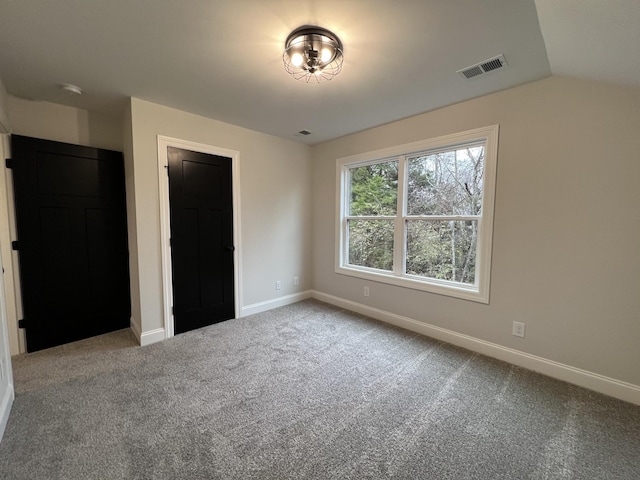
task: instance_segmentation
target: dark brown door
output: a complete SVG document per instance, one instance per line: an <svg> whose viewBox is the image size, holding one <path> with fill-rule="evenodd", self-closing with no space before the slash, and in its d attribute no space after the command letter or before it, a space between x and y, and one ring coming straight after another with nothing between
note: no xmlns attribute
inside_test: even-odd
<svg viewBox="0 0 640 480"><path fill-rule="evenodd" d="M173 281L173 307L175 333L181 333L235 317L234 304L234 264L232 186L232 162L229 158L168 147L171 242L171 254Z"/></svg>
<svg viewBox="0 0 640 480"><path fill-rule="evenodd" d="M124 169L122 153L12 135L13 174L23 310L27 347L30 352L128 327L130 322L130 304Z"/></svg>

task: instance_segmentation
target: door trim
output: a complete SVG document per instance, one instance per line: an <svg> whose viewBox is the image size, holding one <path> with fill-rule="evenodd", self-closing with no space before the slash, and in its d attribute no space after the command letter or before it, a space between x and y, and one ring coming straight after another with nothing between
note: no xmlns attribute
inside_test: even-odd
<svg viewBox="0 0 640 480"><path fill-rule="evenodd" d="M24 330L18 328L18 319L23 318L22 311L18 252L11 249L11 240L17 239L17 232L15 218L15 209L13 185L13 174L11 170L6 168L0 168L0 243L3 249L3 264L5 271L5 295L7 311L8 329L10 350L12 356L26 352L26 342ZM10 135L2 133L0 137L0 160L11 157L11 148Z"/></svg>
<svg viewBox="0 0 640 480"><path fill-rule="evenodd" d="M158 160L160 207L161 252L164 322L165 338L174 337L174 320L172 312L173 301L172 275L170 241L170 216L168 164L167 147L173 147L196 152L231 158L232 162L232 192L233 214L233 239L235 248L234 255L234 302L235 318L241 317L242 294L240 278L241 266L240 201L239 162L239 152L219 147L158 135L157 139L158 147Z"/></svg>

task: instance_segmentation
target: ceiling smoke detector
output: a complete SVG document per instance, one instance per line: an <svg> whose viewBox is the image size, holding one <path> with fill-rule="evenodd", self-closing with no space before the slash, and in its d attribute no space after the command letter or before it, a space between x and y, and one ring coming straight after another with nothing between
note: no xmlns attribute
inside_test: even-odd
<svg viewBox="0 0 640 480"><path fill-rule="evenodd" d="M503 54L497 56L463 69L456 71L466 79L471 79L486 73L492 71L503 68L508 65L508 64Z"/></svg>
<svg viewBox="0 0 640 480"><path fill-rule="evenodd" d="M82 90L79 86L71 84L64 84L60 86L61 90L62 90L72 95L82 95Z"/></svg>

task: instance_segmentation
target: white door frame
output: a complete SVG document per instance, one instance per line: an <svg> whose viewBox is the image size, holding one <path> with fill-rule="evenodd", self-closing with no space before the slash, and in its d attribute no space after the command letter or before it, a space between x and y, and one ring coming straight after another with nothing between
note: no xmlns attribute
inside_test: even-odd
<svg viewBox="0 0 640 480"><path fill-rule="evenodd" d="M26 352L25 329L18 329L18 319L23 318L18 251L13 251L11 247L11 240L17 240L17 232L15 218L15 207L13 185L13 172L2 165L0 169L0 242L3 246L3 263L5 271L5 296L7 312L9 341L11 356ZM0 124L0 159L11 158L10 145L10 135L2 133Z"/></svg>
<svg viewBox="0 0 640 480"><path fill-rule="evenodd" d="M219 147L158 135L158 159L160 206L161 250L164 318L165 338L174 337L173 296L170 239L170 213L169 190L169 178L167 172L168 162L167 147L174 147L186 150L226 157L232 159L232 195L233 213L234 269L234 302L235 318L241 317L242 294L240 278L241 266L240 203L239 152Z"/></svg>

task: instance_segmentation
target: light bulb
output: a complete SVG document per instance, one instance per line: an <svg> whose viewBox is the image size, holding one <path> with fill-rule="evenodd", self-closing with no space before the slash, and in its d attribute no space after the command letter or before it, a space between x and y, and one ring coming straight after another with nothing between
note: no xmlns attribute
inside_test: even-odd
<svg viewBox="0 0 640 480"><path fill-rule="evenodd" d="M300 67L303 63L303 56L299 53L294 53L291 57L291 63L296 67Z"/></svg>
<svg viewBox="0 0 640 480"><path fill-rule="evenodd" d="M321 53L321 61L324 63L328 63L332 58L333 54L332 50L328 48L324 48Z"/></svg>

